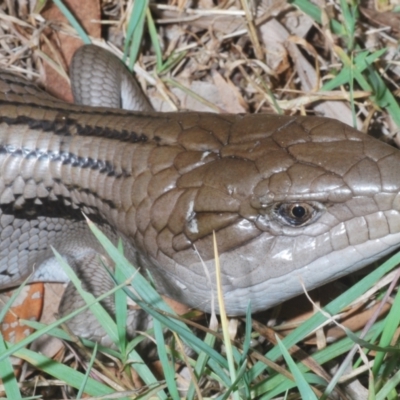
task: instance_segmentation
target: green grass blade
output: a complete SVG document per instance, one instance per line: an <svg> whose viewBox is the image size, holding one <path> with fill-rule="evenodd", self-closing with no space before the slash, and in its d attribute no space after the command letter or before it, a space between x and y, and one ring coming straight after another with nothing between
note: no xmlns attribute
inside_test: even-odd
<svg viewBox="0 0 400 400"><path fill-rule="evenodd" d="M146 12L147 23L151 40L154 50L156 57L156 69L158 73L163 69L163 58L160 43L160 39L159 41L158 36L155 24L150 11L151 10L147 9Z"/></svg>
<svg viewBox="0 0 400 400"><path fill-rule="evenodd" d="M384 263L358 282L347 291L328 304L324 309L328 314L333 315L337 314L345 307L364 293L378 281L382 277L400 263L400 253L397 253ZM326 321L326 317L320 313L316 313L316 314L296 329L289 335L282 340L285 347L289 348L301 340ZM259 361L249 372L251 380L253 380L261 374L267 367ZM274 361L281 355L280 348L276 346L265 355L267 357Z"/></svg>
<svg viewBox="0 0 400 400"><path fill-rule="evenodd" d="M191 332L187 326L181 321L171 319L164 314L164 312L174 315L174 313L168 305L164 302L160 296L144 277L141 275L115 247L105 235L92 223L88 221L91 230L107 252L109 256L115 263L120 265L125 279L128 279L134 275L135 277L133 284L135 291L140 297L140 299L127 288L124 289L132 299L148 313L158 320L169 329L175 332L198 354L205 353L209 356L208 365L216 374L221 382L228 387L231 381L224 370L228 368L226 360L221 355ZM162 314L158 310L163 312Z"/></svg>
<svg viewBox="0 0 400 400"><path fill-rule="evenodd" d="M63 317L52 323L48 325L44 325L37 322L25 320L20 321L28 326L36 327L41 326L43 327L19 342L8 347L4 352L0 353L0 361L33 342L33 341L37 339L44 334L48 333L69 320L83 311L89 308L92 304L90 304L75 310L68 315ZM125 285L118 286L108 293L106 293L97 299L93 301L93 305L94 304L97 303ZM67 335L67 339L72 340Z"/></svg>
<svg viewBox="0 0 400 400"><path fill-rule="evenodd" d="M165 383L160 383L142 358L136 351L132 351L128 357L128 362L132 367L139 375L144 382L148 387L154 388L158 387L157 395L160 400L167 400L168 396L166 394L164 390L167 386Z"/></svg>
<svg viewBox="0 0 400 400"><path fill-rule="evenodd" d="M200 353L196 361L196 363L194 369L194 373L197 378L202 377L205 372L205 370L209 357L206 353L202 352L203 353ZM207 333L205 338L204 341L207 345L213 348L215 344L216 338L215 336L209 333ZM191 382L188 389L187 398L189 400L193 399L195 394L195 387L193 382Z"/></svg>
<svg viewBox="0 0 400 400"><path fill-rule="evenodd" d="M379 391L380 392L376 393L375 399L378 400L393 399L397 399L398 393L398 386L400 383L400 371L397 371L394 375L389 378L384 385Z"/></svg>
<svg viewBox="0 0 400 400"><path fill-rule="evenodd" d="M261 397L266 400L271 399L288 390L295 386L294 382L289 380L281 374L274 374L274 375L254 386L252 392L252 397ZM323 349L316 352L312 357L318 364L322 365L346 353L354 346L354 342L350 338L346 337L338 341ZM366 340L370 340L375 334L383 328L383 321L378 321L366 335ZM298 367L304 374L309 370L307 366L301 363L297 363Z"/></svg>
<svg viewBox="0 0 400 400"><path fill-rule="evenodd" d="M78 393L76 397L77 400L82 398L83 393L84 395L84 390L89 378L90 373L93 367L95 360L97 356L98 345L96 343L94 348L86 371L84 377L81 387L79 389Z"/></svg>
<svg viewBox="0 0 400 400"><path fill-rule="evenodd" d="M190 331L188 327L181 321L169 319L165 315L158 312L157 309L173 315L175 314L171 308L163 301L161 297L142 275L133 268L128 261L113 245L110 241L94 224L89 221L89 227L115 263L120 264L125 280L132 276L132 271L135 271L135 278L132 283L140 298L134 298L143 309L151 315L156 318L170 330L174 331L193 347L197 353L205 352L214 360L220 364L223 368L227 368L227 364L225 359L213 349L206 345ZM127 292L134 296L128 289ZM147 306L151 303L151 307Z"/></svg>
<svg viewBox="0 0 400 400"><path fill-rule="evenodd" d="M340 0L341 8L344 24L344 28L346 32L347 40L347 44L350 51L352 51L354 47L355 41L355 34L356 22L358 19L358 8L354 4L350 4L345 0Z"/></svg>
<svg viewBox="0 0 400 400"><path fill-rule="evenodd" d="M174 365L171 364L168 358L163 331L163 328L161 324L157 319L153 319L155 337L157 346L158 354L163 370L170 396L175 400L179 400L180 398L177 388L176 384L175 375L175 370Z"/></svg>
<svg viewBox="0 0 400 400"><path fill-rule="evenodd" d="M6 304L2 305L1 309L0 310L0 322L2 322L6 314L12 306L15 301L19 295L25 287L30 278L31 277L28 277L22 282L18 288L13 291L12 295Z"/></svg>
<svg viewBox="0 0 400 400"><path fill-rule="evenodd" d="M124 54L123 61L125 62L129 50L129 63L128 67L132 72L133 67L138 55L143 35L145 17L148 6L148 0L135 0L132 11L129 19L125 42L124 47Z"/></svg>
<svg viewBox="0 0 400 400"><path fill-rule="evenodd" d="M380 347L387 347L389 346L400 323L400 291L398 291L396 295L395 299L388 314L385 319L385 326L383 330L379 344ZM371 370L376 377L382 364L384 358L387 352L379 351L376 355L374 360L374 364Z"/></svg>
<svg viewBox="0 0 400 400"><path fill-rule="evenodd" d="M294 5L298 7L302 11L309 16L320 25L322 23L321 12L318 6L316 6L307 0L290 0L289 3ZM344 36L346 32L342 24L332 18L330 22L333 32L339 35Z"/></svg>
<svg viewBox="0 0 400 400"><path fill-rule="evenodd" d="M75 286L81 296L89 306L90 309L100 323L107 334L114 344L115 343L118 347L118 335L116 323L113 319L92 294L88 292L83 289L80 281L71 267L67 264L63 258L58 252L53 249L56 258L62 267L64 271Z"/></svg>
<svg viewBox="0 0 400 400"><path fill-rule="evenodd" d="M368 51L363 51L357 54L355 58L353 63L348 66L344 66L340 71L337 76L332 79L328 81L321 87L320 91L329 91L334 90L343 85L351 83L352 77L351 68L355 68L359 73L363 72L378 59L382 57L387 50L388 49L381 49L371 53ZM368 91L373 90L370 86Z"/></svg>
<svg viewBox="0 0 400 400"><path fill-rule="evenodd" d="M4 386L4 390L6 394L8 399L13 399L18 400L22 398L17 380L14 374L14 371L10 357L4 357L0 362L0 379ZM7 348L6 344L3 337L0 332L0 354L5 352Z"/></svg>
<svg viewBox="0 0 400 400"><path fill-rule="evenodd" d="M279 338L278 335L275 335L278 345L287 364L294 378L300 393L302 399L317 400L317 398L313 391L294 361L293 360L288 351Z"/></svg>
<svg viewBox="0 0 400 400"><path fill-rule="evenodd" d="M247 366L247 361L244 361L240 367L236 374L236 380L234 381L223 395L217 398L219 400L227 400L230 396L233 390L237 390L238 386L239 386L240 382L245 374ZM239 397L242 398L246 398L244 399L252 398L246 395L244 397L243 395ZM238 394L240 394L239 392L238 390Z"/></svg>
<svg viewBox="0 0 400 400"><path fill-rule="evenodd" d="M115 393L115 391L109 387L91 378L86 378L85 374L84 374L63 364L48 358L43 355L27 349L20 349L15 354L15 356L23 359L35 367L54 377L79 390L84 385L85 387L84 392L92 396L106 396Z"/></svg>
<svg viewBox="0 0 400 400"><path fill-rule="evenodd" d="M90 38L89 37L86 33L82 26L79 23L74 16L69 10L63 3L61 0L54 0L54 2L67 19L68 21L71 25L77 32L80 37L85 44L90 44L91 42Z"/></svg>
<svg viewBox="0 0 400 400"><path fill-rule="evenodd" d="M369 80L373 82L373 86L376 91L375 95L373 98L377 103L379 107L385 108L390 114L398 128L400 125L400 107L396 99L392 93L389 89L385 84L379 73L373 68L368 68L368 74Z"/></svg>
<svg viewBox="0 0 400 400"><path fill-rule="evenodd" d="M115 292L115 312L117 329L118 341L118 345L121 353L126 354L127 339L126 328L128 315L127 306L127 296L123 290L119 290ZM123 275L120 269L118 263L115 267L115 277L117 281L122 282L123 280ZM122 242L119 240L118 246L118 250L123 254Z"/></svg>

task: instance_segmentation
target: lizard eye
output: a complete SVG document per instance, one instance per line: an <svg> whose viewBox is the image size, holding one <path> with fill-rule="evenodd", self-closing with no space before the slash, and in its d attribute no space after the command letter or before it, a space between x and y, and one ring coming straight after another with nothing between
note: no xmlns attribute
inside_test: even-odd
<svg viewBox="0 0 400 400"><path fill-rule="evenodd" d="M306 225L310 223L316 219L320 214L321 209L321 205L314 203L307 203L300 202L296 203L278 203L274 208L274 212L278 219L286 224L291 226L298 227Z"/></svg>

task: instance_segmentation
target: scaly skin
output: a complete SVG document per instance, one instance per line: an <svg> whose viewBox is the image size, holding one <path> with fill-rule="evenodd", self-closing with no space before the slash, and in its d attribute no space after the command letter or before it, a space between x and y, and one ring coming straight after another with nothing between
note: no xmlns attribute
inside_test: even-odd
<svg viewBox="0 0 400 400"><path fill-rule="evenodd" d="M151 269L160 292L195 308L210 311L215 290L212 232L216 232L222 270L222 279L227 313L232 316L244 314L250 300L253 312L266 309L302 292L301 281L310 289L356 270L395 249L400 240L400 151L336 121L317 117L295 117L264 115L219 115L204 113L135 113L119 110L94 108L67 104L53 98L21 79L1 73L0 89L0 287L14 286L31 273L34 265L39 268L34 279L59 279L48 275L57 267L44 261L53 258L50 246L54 247L71 262L90 251L102 254L102 250L87 229L81 211L97 223L115 241L122 236L129 257L135 265Z"/></svg>

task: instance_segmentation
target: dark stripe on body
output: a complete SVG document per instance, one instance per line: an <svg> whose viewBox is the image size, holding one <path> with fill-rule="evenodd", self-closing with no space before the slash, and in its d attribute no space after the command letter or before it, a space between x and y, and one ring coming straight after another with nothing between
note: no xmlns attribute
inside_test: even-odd
<svg viewBox="0 0 400 400"><path fill-rule="evenodd" d="M85 169L89 168L102 174L106 174L115 178L131 176L131 173L125 170L120 173L116 173L114 167L110 162L101 160L96 160L90 157L81 157L69 152L56 152L48 150L44 151L40 149L18 148L11 145L0 145L0 155L8 154L14 157L21 157L28 160L35 159L42 161L48 160L52 162L59 162L63 165L71 165L74 167Z"/></svg>
<svg viewBox="0 0 400 400"><path fill-rule="evenodd" d="M41 130L45 132L51 132L59 136L90 136L100 138L106 138L131 143L147 142L149 140L147 136L143 134L139 134L133 131L112 129L107 127L93 126L87 125L83 126L76 122L73 118L69 117L70 113L64 113L52 121L36 119L25 116L19 116L15 118L11 118L6 116L0 116L0 123L3 122L11 126L20 125L27 126L33 130Z"/></svg>
<svg viewBox="0 0 400 400"><path fill-rule="evenodd" d="M84 206L92 210L91 216L100 214L96 204L77 203L76 201L72 201L71 196L64 196L56 195L55 199L49 197L54 196L53 188L54 184L60 184L66 187L69 193L76 192L82 194L82 197L87 196L91 196L104 204L105 208L115 209L116 205L113 201L104 199L94 192L77 184L66 185L61 178L52 178L53 183L45 188L51 195L44 197L26 198L21 194L14 194L14 200L8 203L0 204L0 209L6 214L13 214L19 218L34 218L38 216L61 217L69 219L77 219L81 220L83 217L80 208ZM0 146L0 156L7 154L16 157L25 159L50 160L50 162L61 163L64 165L71 165L75 168L83 169L88 168L100 174L104 174L115 179L123 179L132 175L124 170L122 173L116 173L112 164L101 160L79 157L71 153L65 152L58 153L49 151L16 148L10 145ZM32 177L26 180L27 185L32 178L35 182L39 177L32 175Z"/></svg>
<svg viewBox="0 0 400 400"><path fill-rule="evenodd" d="M154 120L160 119L164 120L168 120L168 112L164 113L153 111L145 112L103 107L95 107L63 102L56 98L49 99L48 97L44 98L37 97L38 102L20 101L0 99L0 106L13 106L17 107L21 106L25 106L33 108L39 108L43 110L54 111L59 112L60 114L68 115L72 113L93 116L93 115L101 117L107 116L107 115L116 117L127 118L133 117L139 119L143 118L147 120L150 116ZM47 102L50 100L54 100L54 105L49 106L41 103L45 101ZM10 93L22 96L20 93L10 92ZM58 107L57 104L63 104L65 107ZM25 86L21 85L22 89ZM48 94L42 91L40 92Z"/></svg>

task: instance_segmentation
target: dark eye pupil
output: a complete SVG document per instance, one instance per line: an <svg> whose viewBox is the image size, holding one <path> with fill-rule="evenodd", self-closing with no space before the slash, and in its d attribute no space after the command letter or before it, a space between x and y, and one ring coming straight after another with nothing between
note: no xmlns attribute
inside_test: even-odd
<svg viewBox="0 0 400 400"><path fill-rule="evenodd" d="M294 227L302 227L308 225L314 221L320 216L322 211L324 211L323 207L319 203L309 202L311 203L301 202L294 203L287 202L289 203L275 203L275 208L272 209L272 213L270 213L271 219L276 219L283 225Z"/></svg>
<svg viewBox="0 0 400 400"><path fill-rule="evenodd" d="M306 212L305 208L301 206L294 206L291 211L293 216L300 219L301 218L303 218L305 216Z"/></svg>

